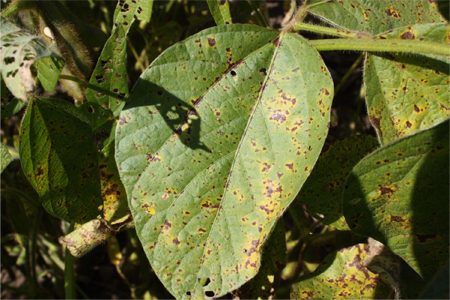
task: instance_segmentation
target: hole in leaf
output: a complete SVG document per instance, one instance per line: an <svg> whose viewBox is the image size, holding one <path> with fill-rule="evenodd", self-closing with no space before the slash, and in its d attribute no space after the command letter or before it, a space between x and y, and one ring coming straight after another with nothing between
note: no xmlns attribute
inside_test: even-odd
<svg viewBox="0 0 450 300"><path fill-rule="evenodd" d="M261 68L259 71L260 74L266 76L264 75L268 75L267 74L266 68Z"/></svg>
<svg viewBox="0 0 450 300"><path fill-rule="evenodd" d="M230 73L233 77L237 75L237 74L233 69Z"/></svg>
<svg viewBox="0 0 450 300"><path fill-rule="evenodd" d="M205 294L207 297L214 297L215 293L212 291L206 291Z"/></svg>
<svg viewBox="0 0 450 300"><path fill-rule="evenodd" d="M94 108L90 105L88 106L87 107L87 111L90 113L94 113L95 112Z"/></svg>
<svg viewBox="0 0 450 300"><path fill-rule="evenodd" d="M202 287L208 286L207 285L211 282L210 278L198 278L198 281L201 286L202 284Z"/></svg>
<svg viewBox="0 0 450 300"><path fill-rule="evenodd" d="M13 63L14 63L15 59L14 57L5 57L4 59L4 63L7 65Z"/></svg>
<svg viewBox="0 0 450 300"><path fill-rule="evenodd" d="M186 293L187 296L190 296L191 294L190 290L189 292L188 290Z"/></svg>

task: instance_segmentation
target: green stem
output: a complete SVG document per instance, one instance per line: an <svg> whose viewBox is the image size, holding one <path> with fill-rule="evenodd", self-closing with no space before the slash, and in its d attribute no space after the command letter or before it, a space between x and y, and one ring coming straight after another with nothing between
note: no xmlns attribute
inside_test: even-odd
<svg viewBox="0 0 450 300"><path fill-rule="evenodd" d="M294 24L293 29L295 31L300 31L300 30L323 34L340 37L346 38L361 39L371 39L372 37L371 35L363 32L357 32L345 30L341 30L334 28L321 26L310 24L299 22L298 21Z"/></svg>
<svg viewBox="0 0 450 300"><path fill-rule="evenodd" d="M36 248L37 243L37 239L38 229L41 221L42 215L43 214L42 209L39 209L36 216L35 217L32 228L31 227L30 238L29 250L30 256L30 262L31 268L30 268L32 279L33 284L36 288L38 285L36 273L36 264L37 246Z"/></svg>
<svg viewBox="0 0 450 300"><path fill-rule="evenodd" d="M364 56L362 53L358 58L344 75L338 84L335 88L334 93L336 95L351 75L353 72L359 65L362 61L364 57Z"/></svg>
<svg viewBox="0 0 450 300"><path fill-rule="evenodd" d="M76 299L76 293L74 279L74 261L75 259L71 254L67 248L66 246L65 249L65 271L64 269L65 277L65 299ZM72 223L69 228L69 232L73 231L74 227L74 224Z"/></svg>
<svg viewBox="0 0 450 300"><path fill-rule="evenodd" d="M450 56L450 47L446 45L432 42L390 39L371 40L367 39L328 39L324 40L313 40L309 42L319 51L349 50L353 51L386 52L424 54L431 54L443 56Z"/></svg>

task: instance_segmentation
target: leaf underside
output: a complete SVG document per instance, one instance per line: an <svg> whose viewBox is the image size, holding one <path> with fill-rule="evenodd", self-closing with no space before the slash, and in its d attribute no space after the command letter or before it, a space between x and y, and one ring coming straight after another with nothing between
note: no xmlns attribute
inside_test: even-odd
<svg viewBox="0 0 450 300"><path fill-rule="evenodd" d="M141 77L134 88L129 102L121 114L116 133L116 159L135 221L138 235L154 270L168 290L177 298L190 298L219 297L249 281L258 271L261 259L260 249L269 236L275 223L296 195L312 169L326 137L333 89L331 78L317 51L302 38L294 34L283 34L263 28L247 25L226 25L205 30L166 50Z"/></svg>

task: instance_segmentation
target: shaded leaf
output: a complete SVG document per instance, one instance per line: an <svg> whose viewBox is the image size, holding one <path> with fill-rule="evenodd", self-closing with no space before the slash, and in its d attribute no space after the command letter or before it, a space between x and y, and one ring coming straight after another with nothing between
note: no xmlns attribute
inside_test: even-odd
<svg viewBox="0 0 450 300"><path fill-rule="evenodd" d="M261 264L258 274L252 279L237 290L232 293L240 299L273 299L275 296L277 286L281 276L281 272L286 264L287 252L284 225L283 220L281 219L276 223L275 227L263 249Z"/></svg>
<svg viewBox="0 0 450 300"><path fill-rule="evenodd" d="M232 24L232 21L230 13L229 2L228 0L207 0L207 3L209 7L209 9L214 19L216 24L219 25Z"/></svg>
<svg viewBox="0 0 450 300"><path fill-rule="evenodd" d="M447 263L446 266L441 269L434 277L429 283L425 289L420 295L419 299L450 299L449 276L450 271L449 268L449 263Z"/></svg>
<svg viewBox="0 0 450 300"><path fill-rule="evenodd" d="M13 161L13 159L8 150L6 146L2 143L0 145L1 156L0 157L0 173L2 173L5 168Z"/></svg>
<svg viewBox="0 0 450 300"><path fill-rule="evenodd" d="M291 299L387 299L392 290L381 280L380 276L371 272L363 265L363 261L369 256L369 247L365 244L359 244L328 255L313 273L300 278L300 281L292 285Z"/></svg>
<svg viewBox="0 0 450 300"><path fill-rule="evenodd" d="M290 203L311 171L320 152L326 135L333 89L329 73L314 48L302 38L294 34L287 34L247 25L223 25L203 31L168 49L155 61L136 83L129 103L121 114L116 133L116 159L136 224L136 230L154 270L168 290L178 298L219 297L239 287L257 274L260 263L260 250L274 224ZM210 284L204 288L199 282L210 278Z"/></svg>
<svg viewBox="0 0 450 300"><path fill-rule="evenodd" d="M323 223L330 225L342 230L349 229L343 216L342 204L342 193L344 189L344 184L346 179L355 165L367 154L376 148L378 144L377 140L370 136L355 136L332 144L329 149L321 154L311 174L300 191L290 209L301 211L303 210L302 204L307 204L307 211Z"/></svg>
<svg viewBox="0 0 450 300"><path fill-rule="evenodd" d="M127 197L124 187L120 179L115 160L114 158L115 148L114 142L110 142L99 154L99 165L103 204L103 218L107 221L111 223L117 220L119 220L126 216L130 213L128 206Z"/></svg>
<svg viewBox="0 0 450 300"><path fill-rule="evenodd" d="M438 57L414 56L390 54L382 55L368 55L366 59L364 77L366 96L366 101L371 122L375 128L382 143L386 144L399 138L433 126L450 117L450 106L448 102L450 95L448 86L450 82L449 69L450 56L446 58ZM394 31L390 33L381 35L380 38L403 38L439 42L445 41L449 43L450 29L449 24L419 24Z"/></svg>
<svg viewBox="0 0 450 300"><path fill-rule="evenodd" d="M393 29L419 23L433 23L446 22L439 12L435 1L421 0L402 0L398 1L388 0L333 0L329 1L317 0L313 0L308 3L309 7L309 12L335 27L348 30L365 32L374 35Z"/></svg>
<svg viewBox="0 0 450 300"><path fill-rule="evenodd" d="M72 105L62 100L36 98L30 102L25 114L20 131L20 144L19 149L23 170L31 184L39 195L46 210L53 215L70 222L83 223L90 219L96 218L99 213L98 209L101 205L100 181L96 150L94 144L90 127L87 118Z"/></svg>
<svg viewBox="0 0 450 300"><path fill-rule="evenodd" d="M34 89L35 83L30 68L34 62L45 57L57 57L57 54L45 46L45 44L40 38L25 31L14 25L2 17L0 17L1 39L0 51L1 69L2 78L8 88L15 97L25 101L27 100L27 93Z"/></svg>
<svg viewBox="0 0 450 300"><path fill-rule="evenodd" d="M128 86L126 62L127 62L127 44L126 37L130 28L136 18L149 22L151 16L153 1L141 0L137 1L129 0L124 1L119 1L114 14L114 24L111 35L104 47L93 72L90 79L90 84L101 89L88 88L86 93L88 101L104 105L112 111L115 116L119 114L125 104L125 100L128 96Z"/></svg>
<svg viewBox="0 0 450 300"><path fill-rule="evenodd" d="M449 170L449 122L448 120L432 128L399 140L376 151L361 161L353 170L346 183L346 189L343 194L344 200L344 214L349 227L359 234L372 237L389 247L393 252L401 257L418 273L427 281L448 261L449 219L448 186Z"/></svg>

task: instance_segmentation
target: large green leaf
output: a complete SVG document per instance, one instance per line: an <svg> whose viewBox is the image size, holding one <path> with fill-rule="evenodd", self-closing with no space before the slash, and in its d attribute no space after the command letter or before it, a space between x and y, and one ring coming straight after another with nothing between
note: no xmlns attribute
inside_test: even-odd
<svg viewBox="0 0 450 300"><path fill-rule="evenodd" d="M88 101L106 105L115 115L119 114L125 104L125 100L128 96L128 80L126 75L127 71L127 42L126 37L131 26L136 19L149 22L151 16L153 1L143 0L127 0L125 1L119 1L114 14L114 24L111 35L104 47L93 72L90 79L91 88L87 89L87 97Z"/></svg>
<svg viewBox="0 0 450 300"><path fill-rule="evenodd" d="M369 248L367 244L358 244L331 254L326 257L316 271L311 274L306 276L292 286L291 299L388 299L390 292L390 288L381 280L380 276L369 271L364 265L364 260L370 257Z"/></svg>
<svg viewBox="0 0 450 300"><path fill-rule="evenodd" d="M446 22L439 12L435 1L423 0L402 0L398 1L392 0L332 0L330 1L316 0L308 2L310 12L331 25L339 28L354 31L359 31L375 35L397 28L418 23L433 23Z"/></svg>
<svg viewBox="0 0 450 300"><path fill-rule="evenodd" d="M378 143L375 138L368 136L355 136L332 144L326 152L322 153L310 176L307 180L289 210L303 211L303 204L306 204L308 212L325 224L331 225L339 229L344 230L348 229L343 216L342 203L342 193L344 189L344 183L353 168L363 157L376 148Z"/></svg>
<svg viewBox="0 0 450 300"><path fill-rule="evenodd" d="M116 159L136 224L137 232L153 268L169 291L178 298L200 298L213 295L219 297L239 287L256 275L260 264L260 251L275 223L293 199L311 171L320 152L326 135L333 89L330 76L318 53L307 41L295 34L286 34L250 25L223 25L203 31L166 50L141 77L134 88L129 102L121 114L116 133ZM210 284L204 287L199 283L210 278Z"/></svg>
<svg viewBox="0 0 450 300"><path fill-rule="evenodd" d="M20 131L20 145L19 149L23 170L31 184L39 195L44 206L48 212L60 218L70 222L83 223L98 216L101 203L100 181L96 150L92 137L92 133L86 117L73 105L62 100L35 98L30 102L25 114Z"/></svg>
<svg viewBox="0 0 450 300"><path fill-rule="evenodd" d="M27 100L27 92L34 90L35 82L30 69L34 62L46 57L57 57L57 54L45 46L45 43L37 36L25 31L11 23L2 17L0 17L1 38L0 43L0 58L1 62L0 66L2 78L8 88L14 96L22 100Z"/></svg>
<svg viewBox="0 0 450 300"><path fill-rule="evenodd" d="M386 144L399 138L433 126L450 117L450 105L448 101L450 95L448 87L450 80L449 72L450 64L450 57L443 57L411 56L395 54L385 54L383 55L368 55L366 60L364 76L367 106L371 122L375 128L382 143ZM400 29L381 35L380 38L394 38L431 41L449 43L450 29L449 24L419 24Z"/></svg>
<svg viewBox="0 0 450 300"><path fill-rule="evenodd" d="M448 120L432 128L399 140L378 150L360 162L355 168L347 180L344 195L344 214L350 228L360 234L372 237L389 247L393 252L401 257L417 272L427 281L448 261L449 219L448 184L449 172L449 122Z"/></svg>

